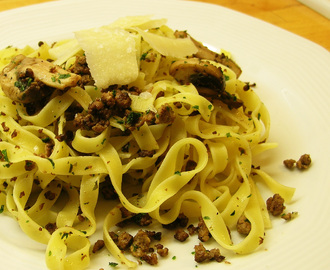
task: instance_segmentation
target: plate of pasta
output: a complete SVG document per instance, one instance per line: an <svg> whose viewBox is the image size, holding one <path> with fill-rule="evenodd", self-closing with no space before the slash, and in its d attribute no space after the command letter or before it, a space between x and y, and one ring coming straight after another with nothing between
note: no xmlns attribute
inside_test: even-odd
<svg viewBox="0 0 330 270"><path fill-rule="evenodd" d="M328 232L330 204L326 162L330 149L327 140L330 130L327 119L330 99L327 80L330 61L329 52L307 40L258 20L219 6L186 1L123 0L119 3L103 0L62 0L12 10L0 13L0 109L0 249L1 265L7 269L147 269L190 268L267 269L325 269L330 263L326 250L330 237Z"/></svg>

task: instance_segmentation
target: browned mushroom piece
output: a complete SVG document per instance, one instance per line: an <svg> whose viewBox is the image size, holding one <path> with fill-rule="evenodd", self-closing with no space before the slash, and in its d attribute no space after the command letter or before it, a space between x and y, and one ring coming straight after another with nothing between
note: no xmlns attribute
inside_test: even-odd
<svg viewBox="0 0 330 270"><path fill-rule="evenodd" d="M171 76L172 76L181 84L187 84L192 83L197 89L200 95L210 99L216 99L220 100L226 104L230 108L238 108L242 106L243 102L233 95L225 91L225 78L222 71L221 67L217 67L206 60L202 60L198 58L186 58L174 62L170 67L169 71Z"/></svg>
<svg viewBox="0 0 330 270"><path fill-rule="evenodd" d="M224 65L234 71L237 76L237 78L241 75L242 71L240 67L231 59L223 53L219 54L215 52L214 52L205 46L200 42L194 39L190 36L184 31L176 31L174 35L178 38L185 38L189 36L190 38L194 43L198 49L197 53L193 56L198 58L203 59L214 61Z"/></svg>
<svg viewBox="0 0 330 270"><path fill-rule="evenodd" d="M0 82L3 92L10 98L15 101L18 101L24 103L28 103L37 101L46 96L48 96L56 89L64 91L72 87L76 86L81 77L76 74L68 72L60 67L49 62L38 58L32 58L21 55L17 55L3 70L0 75Z"/></svg>
<svg viewBox="0 0 330 270"><path fill-rule="evenodd" d="M189 58L187 59L179 60L173 63L170 67L170 75L174 77L180 84L187 84L191 83L198 87L203 87L211 89L216 91L218 95L225 90L225 80L221 69L211 64L207 61L196 58Z"/></svg>

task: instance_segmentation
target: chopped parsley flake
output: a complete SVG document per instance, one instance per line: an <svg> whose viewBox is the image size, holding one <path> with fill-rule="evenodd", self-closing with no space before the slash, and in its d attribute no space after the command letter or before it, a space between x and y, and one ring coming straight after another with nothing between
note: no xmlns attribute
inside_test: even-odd
<svg viewBox="0 0 330 270"><path fill-rule="evenodd" d="M137 245L133 245L133 250L134 252L137 251L138 247Z"/></svg>
<svg viewBox="0 0 330 270"><path fill-rule="evenodd" d="M63 233L61 237L61 239L67 238L65 239L67 239L69 235L69 233Z"/></svg>
<svg viewBox="0 0 330 270"><path fill-rule="evenodd" d="M1 150L1 155L0 159L2 159L7 162L9 163L10 162L8 157L7 150L8 149L3 149L5 150Z"/></svg>
<svg viewBox="0 0 330 270"><path fill-rule="evenodd" d="M71 74L67 73L69 74L59 74L58 78L61 79L65 79L71 77Z"/></svg>
<svg viewBox="0 0 330 270"><path fill-rule="evenodd" d="M46 159L52 164L53 170L55 168L55 164L53 160L49 158Z"/></svg>
<svg viewBox="0 0 330 270"><path fill-rule="evenodd" d="M65 79L71 77L71 74L67 73L69 74L62 74L58 73L58 77L54 76L51 77L52 82L56 82L57 81L60 85L61 83L61 79Z"/></svg>
<svg viewBox="0 0 330 270"><path fill-rule="evenodd" d="M14 83L15 88L16 87L20 89L19 90L22 92L26 90L31 84L33 82L33 78L28 77L26 81L24 80L25 81L19 80Z"/></svg>
<svg viewBox="0 0 330 270"><path fill-rule="evenodd" d="M181 177L181 172L180 171L176 171L175 173L176 175L180 175Z"/></svg>
<svg viewBox="0 0 330 270"><path fill-rule="evenodd" d="M114 262L113 262L109 262L109 266L114 267L115 267L119 264Z"/></svg>
<svg viewBox="0 0 330 270"><path fill-rule="evenodd" d="M147 53L143 53L140 58L140 60L146 60L146 57L148 53L146 52Z"/></svg>
<svg viewBox="0 0 330 270"><path fill-rule="evenodd" d="M4 205L1 205L0 208L0 214L4 212Z"/></svg>
<svg viewBox="0 0 330 270"><path fill-rule="evenodd" d="M73 168L73 165L70 163L69 173L71 173Z"/></svg>
<svg viewBox="0 0 330 270"><path fill-rule="evenodd" d="M131 111L127 117L127 121L126 119L127 124L133 125L137 123L141 115L140 113L132 111L132 113Z"/></svg>
<svg viewBox="0 0 330 270"><path fill-rule="evenodd" d="M50 138L48 137L46 137L42 139L42 142L46 143L50 142Z"/></svg>

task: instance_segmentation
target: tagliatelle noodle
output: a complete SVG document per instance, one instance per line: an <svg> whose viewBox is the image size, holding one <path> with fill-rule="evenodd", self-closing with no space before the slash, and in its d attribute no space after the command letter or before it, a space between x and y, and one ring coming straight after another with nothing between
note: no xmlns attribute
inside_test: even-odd
<svg viewBox="0 0 330 270"><path fill-rule="evenodd" d="M37 50L28 46L23 49L6 48L0 51L0 69L8 64L14 56L18 54L52 60L66 69L73 65L77 56L91 55L95 73L104 67L95 60L103 53L94 54L89 51L94 46L88 34L90 30L97 36L104 31L110 36L127 37L131 65L132 75L121 71L121 79L134 78L127 87L138 87L142 94L129 94L132 101L130 109L138 114L156 113L165 106L176 114L176 118L170 125L166 123L144 124L127 132L127 124L122 116L111 115L108 128L98 134L93 131L75 128L66 113L72 105L79 104L85 112L94 100L101 97L102 89L89 85L82 88L77 86L51 98L39 111L30 116L24 104L14 102L1 91L0 100L0 192L0 210L16 219L23 232L33 239L46 245L45 250L46 265L50 269L85 269L92 259L90 237L96 232L98 222L103 222L103 241L114 259L130 268L137 267L137 263L128 259L110 237L109 232L119 222L123 221L120 208L124 207L132 213L147 213L157 222L170 225L182 212L190 218L202 217L212 236L221 247L239 254L249 254L259 247L267 229L271 228L271 221L265 205L265 199L255 183L260 180L274 193L279 193L288 203L293 198L294 188L284 186L260 169L253 168L253 159L257 154L276 147L276 143L267 143L270 127L270 116L265 106L252 88L246 90L246 83L240 81L232 70L222 64L211 61L209 63L222 69L226 80L226 92L241 100L245 106L235 109L218 100L206 99L193 84L181 85L170 75L169 68L173 62L194 54L197 50L190 39L175 39L173 30L165 25L166 19L152 20L150 16L139 16L122 18L110 25L77 33L78 39L63 40L51 46L44 42ZM119 198L118 205L107 214L104 220L96 220L95 212L100 196L100 186L108 176ZM251 224L251 232L239 242L232 241L228 230L235 231L237 221L243 214ZM137 197L128 195L125 189L127 179L138 181L142 180ZM117 79L114 73L110 81L98 72L97 77L104 85ZM70 130L74 136L70 143L58 138ZM139 156L139 151L154 151L151 156ZM110 40L97 40L98 50ZM46 151L48 143L52 143L52 150L49 156ZM112 50L121 50L120 44L113 44ZM190 169L186 166L192 160L196 166ZM55 227L54 232L49 229L50 223ZM80 40L87 51L82 51ZM111 51L110 55L116 55L116 51Z"/></svg>

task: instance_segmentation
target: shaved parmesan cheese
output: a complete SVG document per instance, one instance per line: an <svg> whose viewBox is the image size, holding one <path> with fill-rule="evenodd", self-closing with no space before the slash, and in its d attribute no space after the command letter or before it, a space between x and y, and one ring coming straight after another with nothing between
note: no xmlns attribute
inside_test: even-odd
<svg viewBox="0 0 330 270"><path fill-rule="evenodd" d="M95 85L100 88L106 88L111 85L116 84L123 85L128 84L136 80L139 72L136 45L136 36L120 28L114 28L100 27L76 32L75 35L81 47L85 53L87 62L92 76L95 81Z"/></svg>
<svg viewBox="0 0 330 270"><path fill-rule="evenodd" d="M197 48L191 40L190 38L178 38L178 39L161 36L147 32L142 31L138 30L138 31L146 42L157 51L163 55L165 56L169 56L181 58L184 57L189 56L197 52Z"/></svg>
<svg viewBox="0 0 330 270"><path fill-rule="evenodd" d="M167 20L168 19L160 19L152 20L150 15L146 15L142 16L129 16L120 18L114 22L107 26L108 27L114 27L125 28L125 29L133 27L137 27L143 30L146 30L152 28L157 28L161 26L166 24Z"/></svg>

